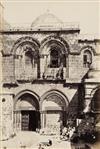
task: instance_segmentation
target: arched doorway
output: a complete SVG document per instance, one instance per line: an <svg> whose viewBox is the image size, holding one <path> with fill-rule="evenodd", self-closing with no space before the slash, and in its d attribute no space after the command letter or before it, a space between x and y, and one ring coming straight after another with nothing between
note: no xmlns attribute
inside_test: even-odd
<svg viewBox="0 0 100 149"><path fill-rule="evenodd" d="M36 129L40 127L40 118L39 107L39 103L35 96L31 94L26 92L27 93L22 94L20 97L19 96L15 105L14 116L14 125L16 130L29 131L36 131Z"/></svg>
<svg viewBox="0 0 100 149"><path fill-rule="evenodd" d="M94 94L92 101L92 110L97 113L99 112L100 114L100 89L99 90L98 88Z"/></svg>
<svg viewBox="0 0 100 149"><path fill-rule="evenodd" d="M95 114L95 122L96 126L95 124L97 130L98 128L100 132L100 88L96 90L93 97L92 102L92 107L91 107L93 111Z"/></svg>
<svg viewBox="0 0 100 149"><path fill-rule="evenodd" d="M42 125L41 123L42 128L44 128L45 133L50 134L60 134L60 129L61 131L62 127L66 125L66 109L68 105L68 101L67 101L66 97L65 97L58 92L54 91L50 91L52 92L49 92L46 94L45 95L42 102L41 103L41 109L42 113L41 118Z"/></svg>

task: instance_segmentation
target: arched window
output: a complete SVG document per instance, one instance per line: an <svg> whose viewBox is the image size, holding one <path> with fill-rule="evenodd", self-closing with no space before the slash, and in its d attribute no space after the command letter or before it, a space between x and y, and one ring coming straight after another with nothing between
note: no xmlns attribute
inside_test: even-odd
<svg viewBox="0 0 100 149"><path fill-rule="evenodd" d="M50 66L51 68L55 68L59 67L59 62L60 64L59 59L59 53L56 49L52 49L50 52Z"/></svg>
<svg viewBox="0 0 100 149"><path fill-rule="evenodd" d="M66 55L61 53L59 49L51 49L50 54L50 67L53 68L57 68L61 66L62 64L64 68L65 66L66 68Z"/></svg>
<svg viewBox="0 0 100 149"><path fill-rule="evenodd" d="M28 66L32 66L33 68L33 56L31 52L29 51L28 50L25 54L25 66L27 67Z"/></svg>
<svg viewBox="0 0 100 149"><path fill-rule="evenodd" d="M35 79L40 76L40 66L39 66L40 64L39 51L38 52L39 47L35 44L37 43L30 42L26 40L26 39L25 37L25 41L20 43L19 45L18 43L15 53L15 75L17 80L29 80L29 81L33 79L34 77Z"/></svg>
<svg viewBox="0 0 100 149"><path fill-rule="evenodd" d="M89 68L92 62L92 55L90 51L89 50L85 50L83 56L83 63L84 67L88 67Z"/></svg>

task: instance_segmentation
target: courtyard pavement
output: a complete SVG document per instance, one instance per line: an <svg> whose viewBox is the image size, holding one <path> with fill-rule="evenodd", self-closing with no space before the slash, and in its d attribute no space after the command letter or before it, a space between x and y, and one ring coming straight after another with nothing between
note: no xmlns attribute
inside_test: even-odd
<svg viewBox="0 0 100 149"><path fill-rule="evenodd" d="M40 142L43 142L48 140L49 139L53 140L52 141L52 146L43 146L43 149L78 149L74 147L73 147L70 142L71 141L62 141L58 138L60 137L54 136L41 135L35 132L24 131L22 132L17 133L17 135L12 138L8 139L10 140L2 141L0 143L0 149L23 149L21 148L26 149L39 149L39 146ZM97 142L97 143L93 145L88 145L91 146L87 149L100 149L100 142Z"/></svg>
<svg viewBox="0 0 100 149"><path fill-rule="evenodd" d="M2 148L3 149L12 149L27 148L38 149L39 147L40 142L41 142L44 141L42 142L49 140L47 139L51 139L52 141L52 146L42 147L45 149L56 149L54 148L59 149L71 149L70 142L66 141L62 141L58 138L60 137L54 136L41 135L35 132L23 131L25 132L21 132L17 133L17 135L12 138L8 139L10 140L2 141L0 143L0 149Z"/></svg>

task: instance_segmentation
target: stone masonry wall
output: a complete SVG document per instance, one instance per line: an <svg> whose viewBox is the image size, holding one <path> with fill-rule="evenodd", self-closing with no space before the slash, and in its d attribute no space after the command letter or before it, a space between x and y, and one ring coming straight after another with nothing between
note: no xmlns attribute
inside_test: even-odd
<svg viewBox="0 0 100 149"><path fill-rule="evenodd" d="M9 83L14 82L14 61L13 56L4 56L3 59L2 64L3 78L4 83Z"/></svg>
<svg viewBox="0 0 100 149"><path fill-rule="evenodd" d="M86 73L88 69L83 66L83 57L80 55L69 55L69 78L76 78L81 80L84 76Z"/></svg>
<svg viewBox="0 0 100 149"><path fill-rule="evenodd" d="M2 96L1 94L1 98L2 110L1 108L2 112L2 118L1 116L2 124L1 122L2 126L2 140L8 139L13 133L13 100L12 95L8 94L3 94Z"/></svg>

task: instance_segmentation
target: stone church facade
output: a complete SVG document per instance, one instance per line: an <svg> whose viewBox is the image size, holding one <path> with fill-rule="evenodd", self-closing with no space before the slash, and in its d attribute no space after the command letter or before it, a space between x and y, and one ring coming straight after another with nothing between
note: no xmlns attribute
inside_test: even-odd
<svg viewBox="0 0 100 149"><path fill-rule="evenodd" d="M29 29L12 29L4 29L0 31L1 41L0 54L2 61L2 68L1 99L0 104L1 102L2 116L2 138L5 139L9 138L13 133L17 133L19 131L35 131L40 128L46 134L58 134L61 127L70 125L72 126L76 126L77 120L82 113L87 113L93 111L97 118L96 118L99 123L100 103L100 39L83 39L79 38L80 32L79 26L70 24L71 25L65 24L52 14L48 13L40 16L34 21Z"/></svg>

